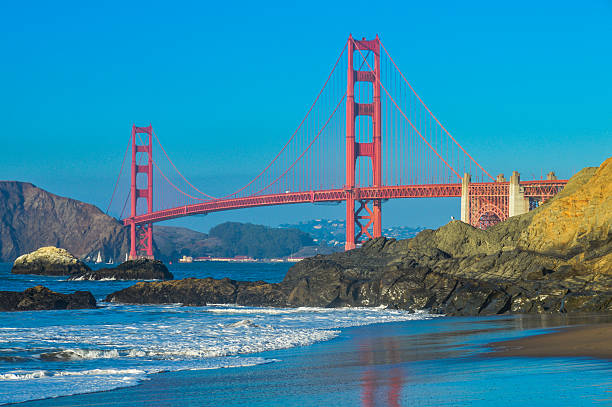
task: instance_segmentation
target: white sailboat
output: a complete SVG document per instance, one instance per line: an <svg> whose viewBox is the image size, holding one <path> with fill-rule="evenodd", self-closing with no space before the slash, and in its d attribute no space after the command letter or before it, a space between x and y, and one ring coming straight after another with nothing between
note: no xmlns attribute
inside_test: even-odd
<svg viewBox="0 0 612 407"><path fill-rule="evenodd" d="M97 257L95 261L96 264L102 263L102 260L100 250L97 255Z"/></svg>

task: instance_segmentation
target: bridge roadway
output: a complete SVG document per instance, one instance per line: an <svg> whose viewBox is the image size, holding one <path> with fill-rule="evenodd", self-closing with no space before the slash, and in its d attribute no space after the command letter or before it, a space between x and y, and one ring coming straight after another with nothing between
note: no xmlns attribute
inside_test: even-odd
<svg viewBox="0 0 612 407"><path fill-rule="evenodd" d="M181 217L221 211L264 206L323 202L341 202L352 193L355 199L360 200L408 198L434 198L461 197L462 184L458 183L450 184L437 184L370 187L356 188L352 190L337 189L295 192L213 200L161 210L124 219L124 225L134 224L139 225L163 221ZM559 188L566 184L567 180L539 180L537 181L521 181L520 185L524 188L525 197L541 197L548 198L555 195ZM491 182L487 183L470 183L470 196L508 196L509 182Z"/></svg>

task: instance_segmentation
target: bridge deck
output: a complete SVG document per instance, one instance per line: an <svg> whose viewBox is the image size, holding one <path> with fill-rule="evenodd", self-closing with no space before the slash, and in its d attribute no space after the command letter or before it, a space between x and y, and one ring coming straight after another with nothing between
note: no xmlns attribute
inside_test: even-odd
<svg viewBox="0 0 612 407"><path fill-rule="evenodd" d="M214 200L167 209L124 219L124 225L152 223L182 217L221 211L264 206L323 202L337 202L342 201L352 194L354 198L360 200L410 198L428 198L461 197L461 184L449 184L408 185L398 186L372 187L357 188L352 190L339 189L293 192L246 197ZM566 184L567 180L555 180L553 181L524 181L520 183L524 188L526 197L544 196L548 197L554 195L553 190ZM478 194L507 194L509 182L497 182L493 183L471 183L470 187Z"/></svg>

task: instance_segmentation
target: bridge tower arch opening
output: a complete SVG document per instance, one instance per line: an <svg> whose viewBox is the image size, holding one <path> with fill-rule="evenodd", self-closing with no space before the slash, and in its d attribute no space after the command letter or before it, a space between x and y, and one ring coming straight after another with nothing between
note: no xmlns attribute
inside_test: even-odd
<svg viewBox="0 0 612 407"><path fill-rule="evenodd" d="M380 68L380 43L378 35L372 40L356 40L350 35L348 41L348 63L346 105L346 181L345 186L346 212L346 237L345 250L356 248L356 244L366 238L374 238L382 236L382 214L381 199L373 199L367 200L359 199L359 194L356 185L356 165L358 157L369 157L371 161L372 175L372 187L382 187L381 105ZM356 128L358 122L364 122L356 119L360 116L371 116L371 124L372 136L370 142L356 142ZM363 103L355 98L355 85L360 82L368 82L372 84L372 98L370 103ZM354 58L357 54L359 65L363 57L363 52L373 53L374 63L374 71L355 70ZM356 209L356 201L359 205Z"/></svg>
<svg viewBox="0 0 612 407"><path fill-rule="evenodd" d="M144 127L138 127L133 124L131 141L132 145L131 180L131 186L130 195L131 199L130 250L129 258L133 260L139 258L153 258L153 223L137 224L134 222L134 218L142 213L138 213L138 202L141 198L146 201L146 214L151 214L153 211L153 172L152 143L152 126ZM147 183L146 188L139 188L137 181L137 176L141 173L146 174ZM144 153L147 158L147 162L143 164L137 157L138 153ZM137 141L143 142L143 136L148 144L138 144Z"/></svg>

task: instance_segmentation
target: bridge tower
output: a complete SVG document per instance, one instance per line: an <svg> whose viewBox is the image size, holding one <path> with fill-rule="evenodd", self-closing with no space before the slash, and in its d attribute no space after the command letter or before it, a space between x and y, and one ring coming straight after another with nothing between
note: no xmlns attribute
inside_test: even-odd
<svg viewBox="0 0 612 407"><path fill-rule="evenodd" d="M348 61L346 115L346 182L345 186L346 202L346 237L345 250L354 249L357 242L366 237L371 238L381 237L382 231L382 224L381 217L382 211L380 199L366 200L359 199L358 191L355 187L356 169L356 162L359 157L367 157L371 158L373 177L372 184L375 188L382 186L381 119L380 65L380 44L378 34L374 40L356 40L350 35L348 41ZM371 142L356 142L355 137L357 120L357 116L370 116L372 120L372 127L373 133ZM372 82L372 103L361 103L355 100L355 86L357 82ZM354 63L354 53L357 52L359 62L363 60L362 53L370 51L374 56L374 71L355 70ZM355 209L356 200L359 204L359 208Z"/></svg>
<svg viewBox="0 0 612 407"><path fill-rule="evenodd" d="M146 214L153 213L153 170L152 147L152 126L144 127L132 126L132 152L131 175L131 203L130 252L129 259L135 259L143 257L153 259L153 227L152 223L144 224L136 224L133 219L138 215L137 210L137 204L139 199L145 199L147 205ZM138 188L137 181L137 174L142 173L147 174L147 188ZM147 159L147 163L143 165L139 165L137 161L137 153L146 153ZM137 144L137 138L140 139L140 134L146 135L145 139L149 143L142 145Z"/></svg>

